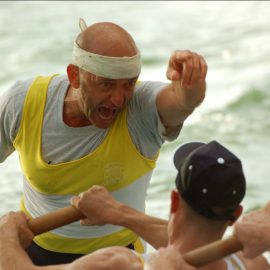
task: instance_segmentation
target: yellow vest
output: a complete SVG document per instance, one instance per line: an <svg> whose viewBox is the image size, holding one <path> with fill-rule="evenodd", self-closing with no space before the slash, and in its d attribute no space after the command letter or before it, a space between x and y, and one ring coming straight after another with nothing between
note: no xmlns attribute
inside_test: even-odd
<svg viewBox="0 0 270 270"><path fill-rule="evenodd" d="M21 167L30 187L37 192L41 194L61 196L68 195L75 195L88 189L93 185L103 185L110 191L117 191L127 187L154 169L157 157L153 160L143 157L137 150L130 137L127 125L127 107L122 111L110 128L103 142L94 151L83 157L77 160L51 165L47 164L42 157L42 146L41 144L43 121L48 86L53 76L51 77L37 77L30 87L26 96L23 111L22 118L19 130L14 142L14 146L19 154ZM34 241L43 248L53 251L67 253L87 254L103 247L119 245L124 246L136 241L138 236L128 229L123 229L115 233L96 238L78 239L66 237L49 232L35 237ZM29 214L22 199L21 207L29 216ZM134 194L134 200L136 203L136 194Z"/></svg>

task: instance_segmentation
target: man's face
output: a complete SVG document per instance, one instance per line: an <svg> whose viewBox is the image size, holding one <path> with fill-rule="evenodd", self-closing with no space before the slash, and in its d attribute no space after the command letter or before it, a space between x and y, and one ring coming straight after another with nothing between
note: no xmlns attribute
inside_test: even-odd
<svg viewBox="0 0 270 270"><path fill-rule="evenodd" d="M138 78L126 79L117 79L117 80L100 77L84 71L80 71L80 95L79 104L82 111L88 120L93 124L99 128L107 128L111 125L122 108L129 102L132 97L137 79Z"/></svg>

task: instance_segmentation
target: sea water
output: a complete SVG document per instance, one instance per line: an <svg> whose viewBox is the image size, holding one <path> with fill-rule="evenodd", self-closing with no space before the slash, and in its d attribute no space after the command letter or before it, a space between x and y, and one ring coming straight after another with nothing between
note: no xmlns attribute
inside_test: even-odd
<svg viewBox="0 0 270 270"><path fill-rule="evenodd" d="M119 24L128 30L137 42L142 54L143 66L140 80L153 80L166 81L166 67L171 53L177 49L188 49L203 55L208 64L207 93L204 101L187 120L178 139L173 142L164 144L148 192L146 211L153 215L168 218L170 191L174 186L176 172L172 160L174 152L180 144L192 141L208 142L216 139L237 155L242 161L247 181L247 193L243 203L245 211L261 207L269 200L270 178L269 164L270 142L270 19L270 2L258 1L205 1L199 2L186 1L70 1L1 1L0 6L0 58L1 62L0 83L0 93L6 90L17 80L35 76L66 72L66 66L71 60L72 43L79 32L78 20L81 16L89 24L102 21L111 21ZM0 164L0 198L1 202L0 215L12 209L17 211L22 191L22 184L18 156L14 152L4 163Z"/></svg>

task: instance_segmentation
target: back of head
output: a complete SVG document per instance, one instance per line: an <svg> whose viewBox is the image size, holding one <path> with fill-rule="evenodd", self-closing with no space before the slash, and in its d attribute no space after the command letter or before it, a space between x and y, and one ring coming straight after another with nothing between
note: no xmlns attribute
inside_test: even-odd
<svg viewBox="0 0 270 270"><path fill-rule="evenodd" d="M217 220L224 221L228 220L235 221L236 217L235 212L239 207L241 202L244 197L246 184L241 162L234 154L216 141L213 141L207 144L198 142L188 143L180 147L176 152L174 156L174 164L178 171L176 179L176 186L180 195L189 206L199 215L212 220Z"/></svg>

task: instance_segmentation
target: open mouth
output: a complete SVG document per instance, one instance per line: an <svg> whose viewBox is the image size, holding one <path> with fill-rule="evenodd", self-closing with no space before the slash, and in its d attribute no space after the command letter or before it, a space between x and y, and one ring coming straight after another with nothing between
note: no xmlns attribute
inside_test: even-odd
<svg viewBox="0 0 270 270"><path fill-rule="evenodd" d="M109 120L113 119L116 114L117 110L116 109L112 109L105 107L99 107L98 109L99 117L104 120Z"/></svg>

